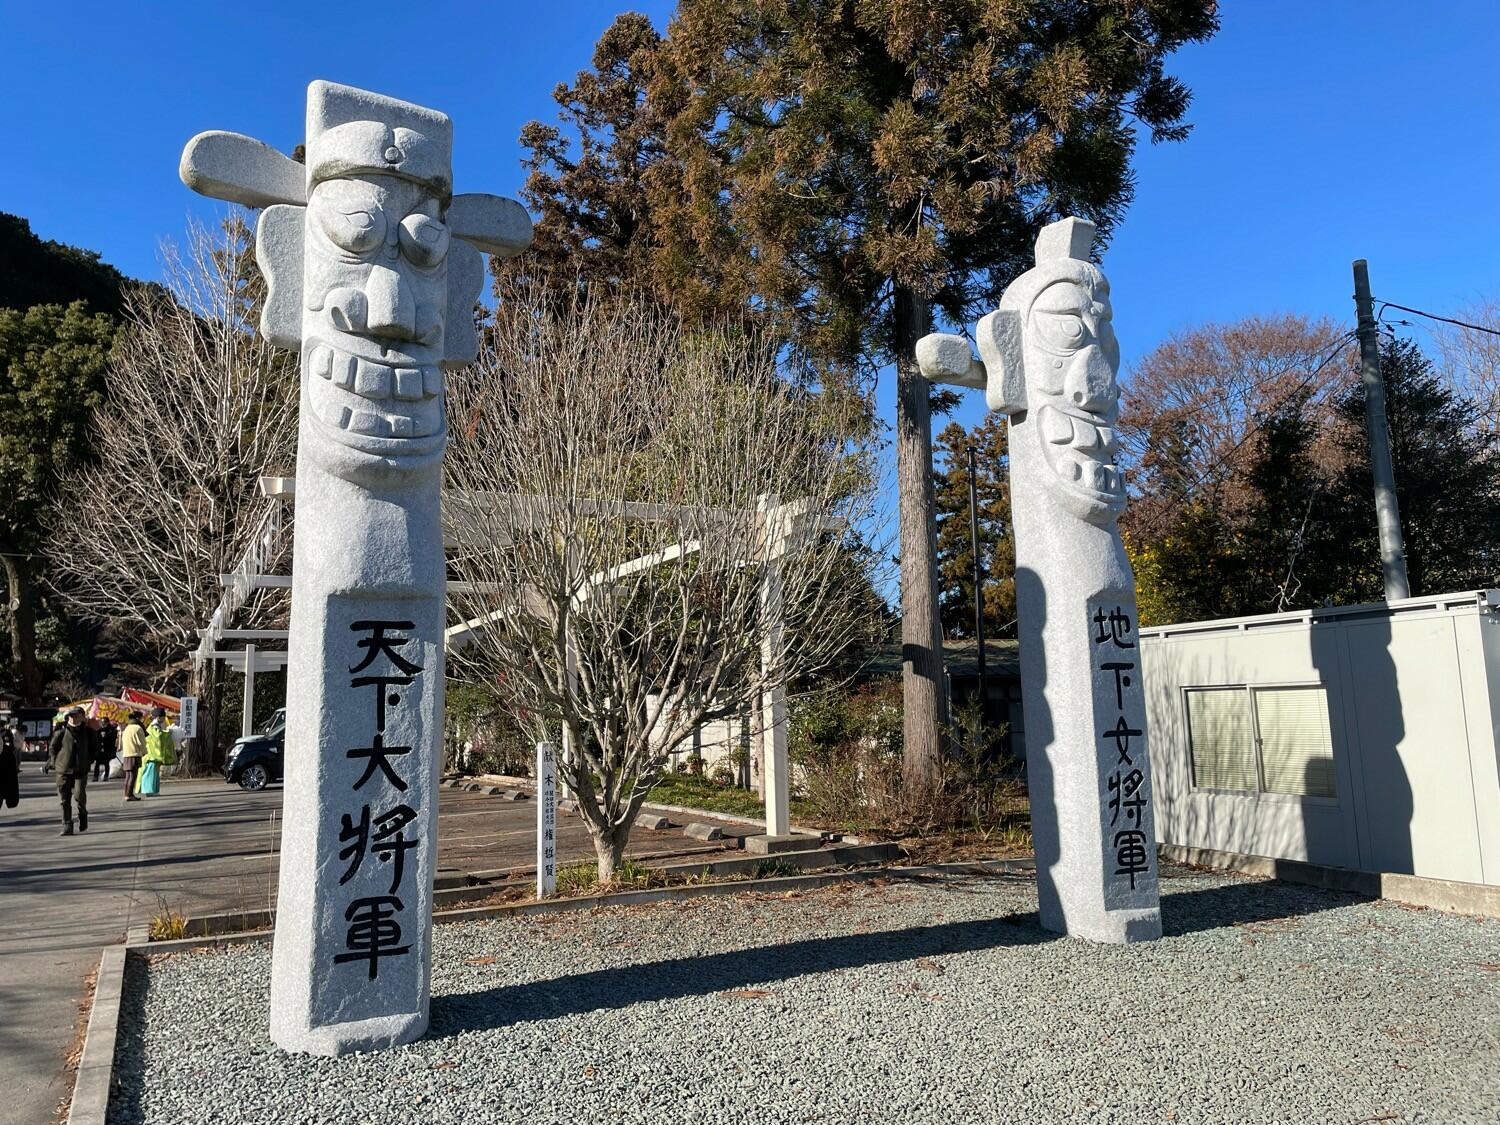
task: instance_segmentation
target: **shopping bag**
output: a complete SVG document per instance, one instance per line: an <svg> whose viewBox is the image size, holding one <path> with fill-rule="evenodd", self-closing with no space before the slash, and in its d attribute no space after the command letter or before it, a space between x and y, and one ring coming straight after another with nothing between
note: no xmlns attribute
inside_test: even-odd
<svg viewBox="0 0 1500 1125"><path fill-rule="evenodd" d="M142 768L138 785L138 792L143 795L157 795L159 791L158 762L148 760Z"/></svg>
<svg viewBox="0 0 1500 1125"><path fill-rule="evenodd" d="M108 779L113 780L120 779L123 775L123 762L117 757L111 759L108 765Z"/></svg>

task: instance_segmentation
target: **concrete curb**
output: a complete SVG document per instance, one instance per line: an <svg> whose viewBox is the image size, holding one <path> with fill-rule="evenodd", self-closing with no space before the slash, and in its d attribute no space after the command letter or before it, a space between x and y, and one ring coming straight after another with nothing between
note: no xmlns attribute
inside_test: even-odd
<svg viewBox="0 0 1500 1125"><path fill-rule="evenodd" d="M113 1068L127 954L126 946L115 945L103 949L84 1043L76 1075L68 1117L68 1125L105 1125L113 1077Z"/></svg>
<svg viewBox="0 0 1500 1125"><path fill-rule="evenodd" d="M665 873L683 876L725 875L754 870L769 857L739 855L721 848L703 847L660 853L650 853L635 858L643 860L677 859L678 863L653 863L652 867ZM518 881L536 870L532 868L473 872L434 892L434 916L437 920L460 904L485 898L518 885ZM187 918L182 941L204 943L248 933L268 932L274 925L274 911L232 911ZM872 864L899 858L902 851L894 844L870 845L844 845L783 855L774 858L788 865L802 868ZM144 924L127 932L126 946L160 950L177 943L150 941ZM729 856L722 859L706 857Z"/></svg>
<svg viewBox="0 0 1500 1125"><path fill-rule="evenodd" d="M1165 844L1158 846L1160 856L1174 862L1277 879L1281 881L1456 913L1500 919L1500 886L1495 886L1385 872L1374 872L1321 865L1299 861Z"/></svg>
<svg viewBox="0 0 1500 1125"><path fill-rule="evenodd" d="M529 901L433 912L434 924L522 915L554 913L681 898L749 892L770 893L814 887L843 880L860 881L881 877L906 878L958 875L1030 874L1035 870L1032 858L1021 858L935 864L916 867L870 867L761 879L753 879L707 884L690 884L605 894ZM273 931L265 930L134 944L122 947L132 956L149 956L270 940ZM716 865L716 872L722 872L722 865Z"/></svg>
<svg viewBox="0 0 1500 1125"><path fill-rule="evenodd" d="M679 815L705 817L733 824L738 824L765 829L766 820L686 806L664 804L648 801L642 805L642 810L649 809L662 813L674 813ZM471 779L461 778L445 779L444 784L451 780L458 782L453 787L462 790L467 780L516 788L534 789L534 780L507 775L484 774L475 776ZM791 824L790 832L794 834L826 835L826 830ZM851 843L860 844L866 841L854 836L843 835L842 839Z"/></svg>
<svg viewBox="0 0 1500 1125"><path fill-rule="evenodd" d="M648 801L641 806L643 810L649 809L660 812L671 813L692 817L703 817L730 823L765 829L766 825L765 820L693 807L661 804ZM790 834L802 834L820 836L831 834L826 830L792 824L789 829ZM859 837L833 832L845 842L860 844L866 842Z"/></svg>

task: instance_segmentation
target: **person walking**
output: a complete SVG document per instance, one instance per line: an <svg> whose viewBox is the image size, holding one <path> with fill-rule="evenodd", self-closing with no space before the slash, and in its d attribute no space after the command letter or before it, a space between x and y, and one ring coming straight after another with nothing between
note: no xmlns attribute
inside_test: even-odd
<svg viewBox="0 0 1500 1125"><path fill-rule="evenodd" d="M108 780L110 766L116 756L117 746L117 730L112 720L103 719L97 733L96 751L92 776L93 781Z"/></svg>
<svg viewBox="0 0 1500 1125"><path fill-rule="evenodd" d="M142 777L138 790L145 795L155 795L159 790L161 776L165 768L176 763L175 743L166 716L166 710L158 705L152 709L152 719L146 730L146 751Z"/></svg>
<svg viewBox="0 0 1500 1125"><path fill-rule="evenodd" d="M63 726L54 731L49 748L49 763L56 774L64 825L61 835L70 836L74 834L72 808L76 798L78 814L78 832L87 830L87 814L86 791L89 775L93 765L94 733L87 725L83 709L75 707L68 712Z"/></svg>
<svg viewBox="0 0 1500 1125"><path fill-rule="evenodd" d="M0 724L0 804L7 808L15 808L19 802L19 765L23 744L19 720L13 719L9 724Z"/></svg>
<svg viewBox="0 0 1500 1125"><path fill-rule="evenodd" d="M126 801L140 801L135 792L138 772L146 751L147 734L142 713L138 711L130 711L127 724L121 732L119 742L119 755L124 771Z"/></svg>

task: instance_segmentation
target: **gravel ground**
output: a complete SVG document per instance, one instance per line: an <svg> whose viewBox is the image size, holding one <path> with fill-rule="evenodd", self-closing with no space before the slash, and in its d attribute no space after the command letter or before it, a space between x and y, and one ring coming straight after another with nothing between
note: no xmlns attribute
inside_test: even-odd
<svg viewBox="0 0 1500 1125"><path fill-rule="evenodd" d="M266 1040L268 946L163 956L128 973L110 1123L267 1122L795 1122L1495 1122L1500 1119L1500 924L1256 880L1171 870L1163 885L1164 940L1125 949L1054 938L1037 928L1031 880L999 877L850 884L782 895L750 894L438 927L431 1034L422 1042L390 1052L334 1060L284 1056Z"/></svg>

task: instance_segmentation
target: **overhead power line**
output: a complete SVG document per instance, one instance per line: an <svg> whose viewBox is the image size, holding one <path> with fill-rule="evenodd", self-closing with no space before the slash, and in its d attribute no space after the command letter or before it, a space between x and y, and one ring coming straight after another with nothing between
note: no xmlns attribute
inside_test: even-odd
<svg viewBox="0 0 1500 1125"><path fill-rule="evenodd" d="M1162 521L1169 517L1203 485L1253 436L1269 423L1275 413L1268 413L1260 418L1252 420L1245 433L1191 481L1179 495L1171 500L1165 510L1158 511L1155 515L1154 525L1159 531ZM1291 394L1286 396L1283 401L1310 387L1319 373L1345 351L1347 347L1357 336L1357 332L1352 330L1345 333L1322 359L1308 371Z"/></svg>
<svg viewBox="0 0 1500 1125"><path fill-rule="evenodd" d="M1493 328L1475 324L1409 307L1393 302L1381 300L1379 302L1381 313L1387 308L1392 308L1414 314L1425 318L1450 324L1469 330L1500 336L1500 330Z"/></svg>
<svg viewBox="0 0 1500 1125"><path fill-rule="evenodd" d="M1247 441L1264 427L1275 416L1273 412L1252 420L1246 432L1199 474L1189 486L1189 491L1203 485L1218 468L1225 464ZM1311 386L1317 375L1344 351L1357 334L1353 329L1339 339L1334 348L1309 370L1293 391L1282 397L1283 403Z"/></svg>

